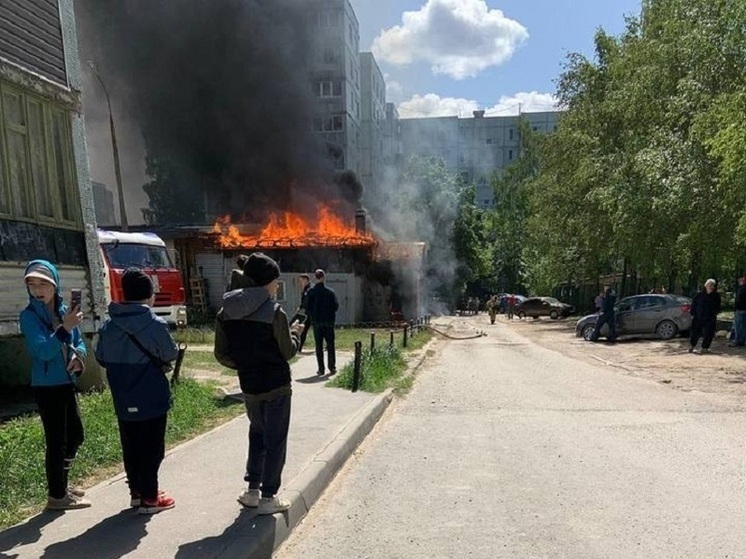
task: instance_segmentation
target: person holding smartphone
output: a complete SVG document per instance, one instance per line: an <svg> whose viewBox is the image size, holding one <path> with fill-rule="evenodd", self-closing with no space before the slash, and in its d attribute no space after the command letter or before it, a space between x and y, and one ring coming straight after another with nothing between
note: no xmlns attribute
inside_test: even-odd
<svg viewBox="0 0 746 559"><path fill-rule="evenodd" d="M69 473L78 450L84 441L84 433L75 388L76 379L84 370L87 353L79 327L84 317L80 307L80 290L75 305L68 308L64 303L58 269L46 260L35 260L28 263L23 277L29 297L29 305L20 313L20 325L32 363L31 383L44 430L46 445L45 465L48 489L47 510L68 510L90 507L91 503L84 498L84 492L70 487L68 483Z"/></svg>

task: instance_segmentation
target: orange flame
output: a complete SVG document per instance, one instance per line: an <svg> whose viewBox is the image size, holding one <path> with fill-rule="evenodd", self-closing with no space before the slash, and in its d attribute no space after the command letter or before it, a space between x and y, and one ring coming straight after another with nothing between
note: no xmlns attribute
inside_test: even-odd
<svg viewBox="0 0 746 559"><path fill-rule="evenodd" d="M269 222L255 235L242 233L238 226L232 223L229 216L218 218L211 231L217 235L217 242L221 249L262 249L327 247L331 248L354 247L366 248L376 246L376 241L370 233L357 231L354 224L348 223L336 215L326 206L320 205L317 210L317 217L314 223L299 215L291 212L270 215Z"/></svg>

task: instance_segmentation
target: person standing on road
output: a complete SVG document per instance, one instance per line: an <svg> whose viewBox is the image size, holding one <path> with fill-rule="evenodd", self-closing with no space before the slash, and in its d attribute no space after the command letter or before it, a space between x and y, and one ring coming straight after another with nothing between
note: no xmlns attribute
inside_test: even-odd
<svg viewBox="0 0 746 559"><path fill-rule="evenodd" d="M609 286L605 291L602 303L601 313L598 319L590 341L597 342L600 336L602 327L607 324L608 329L608 333L606 337L609 342L615 342L617 336L616 331L615 312L615 308L617 296L613 286Z"/></svg>
<svg viewBox="0 0 746 559"><path fill-rule="evenodd" d="M602 290L596 297L594 301L594 305L596 310L596 313L601 314L603 309L604 294Z"/></svg>
<svg viewBox="0 0 746 559"><path fill-rule="evenodd" d="M702 346L701 353L704 354L710 353L710 348L715 334L717 323L717 317L721 310L721 297L717 289L717 282L713 279L709 279L705 282L704 289L697 294L693 301L690 312L693 317L691 329L689 354L694 352L701 336L702 339Z"/></svg>
<svg viewBox="0 0 746 559"><path fill-rule="evenodd" d="M47 510L69 510L90 507L91 503L83 497L85 492L69 487L68 482L69 473L78 450L84 441L84 431L75 389L75 378L84 372L87 353L79 327L84 317L79 305L69 310L63 301L61 284L57 268L46 260L30 261L25 270L24 280L29 297L29 304L20 314L20 326L32 363L31 384L44 431L46 447L45 464L48 494Z"/></svg>
<svg viewBox="0 0 746 559"><path fill-rule="evenodd" d="M301 274L299 277L299 281L301 289L301 300L298 308L291 322L301 322L303 325L303 329L300 335L300 345L298 349L298 353L301 353L306 340L308 331L311 325L311 322L307 312L308 293L311 288L310 278L308 274Z"/></svg>
<svg viewBox="0 0 746 559"><path fill-rule="evenodd" d="M746 277L741 277L739 280L739 286L736 291L735 300L734 331L735 336L731 345L733 346L742 347L746 345Z"/></svg>
<svg viewBox="0 0 746 559"><path fill-rule="evenodd" d="M318 368L317 375L324 376L324 342L327 347L329 374L332 375L336 374L335 330L336 314L339 308L338 300L334 290L326 286L325 282L326 278L324 270L318 269L315 273L316 284L308 291L307 311L313 327Z"/></svg>
<svg viewBox="0 0 746 559"><path fill-rule="evenodd" d="M509 294L507 297L508 315L508 319L513 320L515 311L516 303L516 298L514 294Z"/></svg>
<svg viewBox="0 0 746 559"><path fill-rule="evenodd" d="M244 265L244 278L251 286L225 293L222 307L216 320L215 355L218 362L237 371L250 423L248 456L244 480L248 483L248 489L237 499L244 507L256 508L259 515L268 515L287 510L290 506L289 501L277 497L286 457L292 393L289 361L296 353L300 343L301 324L297 323L291 328L286 314L276 300L280 270L276 262L262 253L252 253Z"/></svg>
<svg viewBox="0 0 746 559"><path fill-rule="evenodd" d="M130 505L141 514L153 514L175 507L175 500L160 490L158 473L165 454L165 442L168 414L171 404L171 391L166 373L178 354L178 349L165 320L155 315L151 308L155 301L154 288L151 278L137 268L128 268L121 277L125 303L111 302L108 308L109 319L101 327L95 353L96 359L105 369L117 416L125 470L131 498Z"/></svg>
<svg viewBox="0 0 746 559"><path fill-rule="evenodd" d="M498 300L496 295L493 295L486 303L486 308L489 314L491 324L495 324L497 311L499 304Z"/></svg>

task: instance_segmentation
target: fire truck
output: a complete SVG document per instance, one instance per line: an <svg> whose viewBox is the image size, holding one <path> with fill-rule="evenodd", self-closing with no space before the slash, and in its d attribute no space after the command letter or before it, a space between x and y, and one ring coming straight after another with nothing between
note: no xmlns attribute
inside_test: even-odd
<svg viewBox="0 0 746 559"><path fill-rule="evenodd" d="M181 273L175 266L164 241L157 234L148 232L136 233L106 231L98 229L98 238L104 265L104 287L107 305L110 301L119 302L124 301L121 280L125 269L136 266L151 277L155 291L154 313L163 318L171 325L181 327L187 325L186 296Z"/></svg>

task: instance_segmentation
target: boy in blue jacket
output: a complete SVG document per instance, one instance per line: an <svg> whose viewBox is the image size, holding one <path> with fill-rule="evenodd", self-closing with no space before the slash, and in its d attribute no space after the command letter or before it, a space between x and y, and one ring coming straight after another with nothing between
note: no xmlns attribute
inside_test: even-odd
<svg viewBox="0 0 746 559"><path fill-rule="evenodd" d="M31 383L45 434L46 447L45 466L48 488L48 499L47 508L51 510L69 510L89 507L91 503L83 498L84 492L68 487L68 475L77 452L84 440L84 431L75 391L75 377L83 372L85 366L86 350L78 325L84 320L79 307L68 309L63 301L61 285L58 271L54 265L44 260L33 260L26 266L24 278L30 302L20 315L20 325L32 362Z"/></svg>
<svg viewBox="0 0 746 559"><path fill-rule="evenodd" d="M178 350L165 321L153 313L151 307L154 302L154 288L150 277L137 268L129 268L123 273L122 284L125 303L111 302L108 309L110 318L102 325L95 353L96 359L105 368L118 420L124 465L131 496L131 506L141 514L152 514L175 507L175 500L159 490L158 471L165 454L165 436L168 412L172 403L169 382L164 371L164 365L177 359Z"/></svg>

